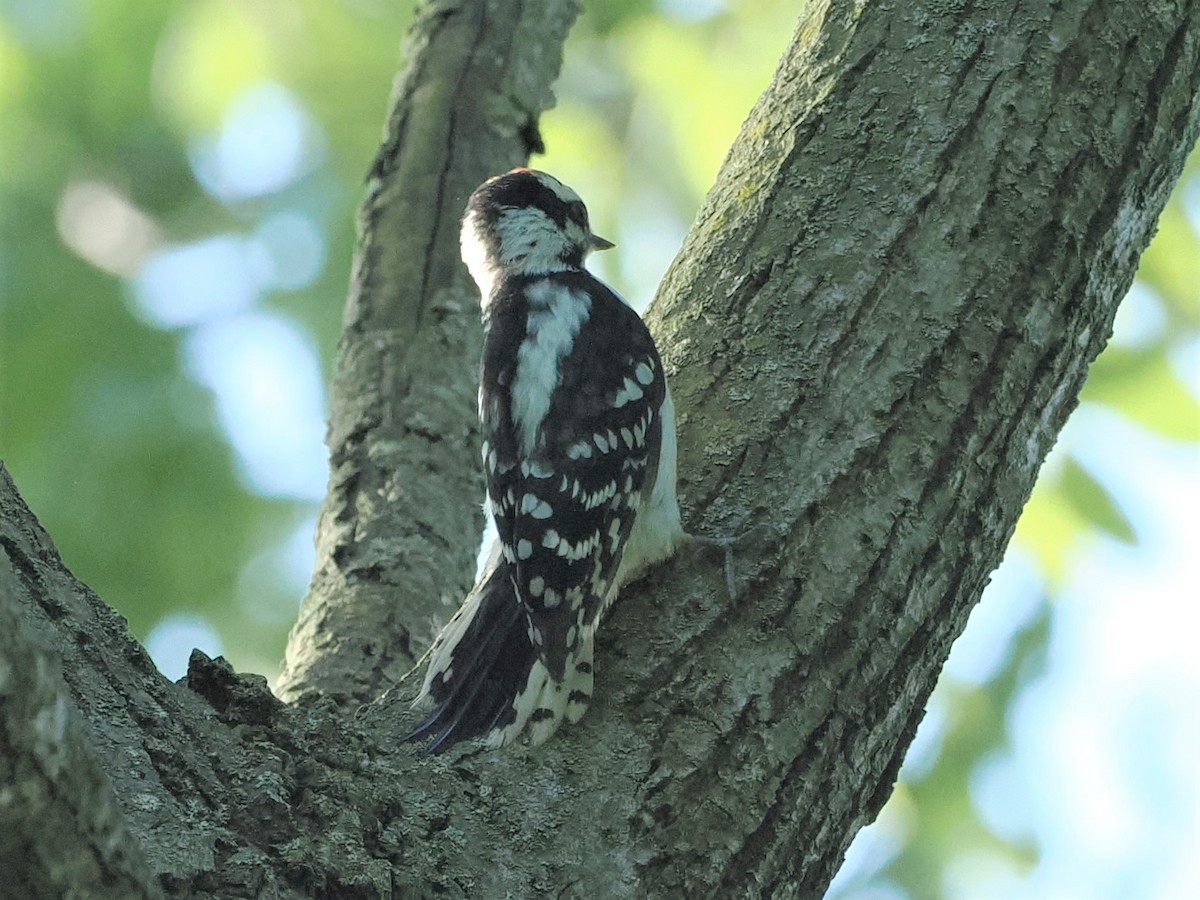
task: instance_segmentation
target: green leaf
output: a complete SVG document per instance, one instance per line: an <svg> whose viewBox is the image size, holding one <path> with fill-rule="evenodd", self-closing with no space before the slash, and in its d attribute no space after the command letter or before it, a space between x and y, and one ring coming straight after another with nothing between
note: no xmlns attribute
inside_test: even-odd
<svg viewBox="0 0 1200 900"><path fill-rule="evenodd" d="M1126 417L1166 438L1194 443L1200 441L1200 402L1189 388L1176 374L1166 353L1155 349L1143 352L1125 352L1114 355L1112 370L1097 364L1094 378L1089 378L1081 394L1081 400L1097 402L1111 407ZM1100 360L1110 356L1107 350Z"/></svg>
<svg viewBox="0 0 1200 900"><path fill-rule="evenodd" d="M1118 540L1129 545L1136 545L1138 538L1135 530L1118 503L1104 486L1073 458L1066 461L1061 476L1062 495L1076 513L1092 525Z"/></svg>
<svg viewBox="0 0 1200 900"><path fill-rule="evenodd" d="M1089 533L1089 523L1064 496L1061 479L1048 477L1044 470L1034 491L1022 512L1013 537L1013 543L1028 550L1037 561L1040 569L1052 590L1057 590L1069 573L1074 550L1082 537Z"/></svg>

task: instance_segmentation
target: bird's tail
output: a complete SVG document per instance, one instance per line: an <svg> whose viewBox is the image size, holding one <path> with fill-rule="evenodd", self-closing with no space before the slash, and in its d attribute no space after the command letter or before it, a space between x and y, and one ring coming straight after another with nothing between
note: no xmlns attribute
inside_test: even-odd
<svg viewBox="0 0 1200 900"><path fill-rule="evenodd" d="M440 633L433 646L423 687L416 703L430 696L436 704L429 717L405 739L415 741L433 737L427 752L441 753L459 742L483 735L488 745L498 747L513 741L528 725L530 741L536 745L547 739L565 719L576 723L587 709L593 683L593 640L589 635L573 658L568 659L563 678L555 679L542 661L531 637L531 628L503 558L495 553L477 584Z"/></svg>

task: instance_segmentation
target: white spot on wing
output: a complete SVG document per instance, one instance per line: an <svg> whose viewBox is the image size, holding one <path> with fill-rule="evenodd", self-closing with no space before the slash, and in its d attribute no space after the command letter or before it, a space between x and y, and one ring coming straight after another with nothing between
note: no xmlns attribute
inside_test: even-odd
<svg viewBox="0 0 1200 900"><path fill-rule="evenodd" d="M610 551L615 554L620 537L621 521L619 517L614 517L610 524L608 531L610 542Z"/></svg>
<svg viewBox="0 0 1200 900"><path fill-rule="evenodd" d="M622 387L615 396L613 402L613 407L620 408L632 401L641 399L644 395L642 387L626 376Z"/></svg>
<svg viewBox="0 0 1200 900"><path fill-rule="evenodd" d="M584 494L582 500L582 504L586 510L591 510L606 502L615 496L616 492L616 482L609 482L606 486L595 492Z"/></svg>

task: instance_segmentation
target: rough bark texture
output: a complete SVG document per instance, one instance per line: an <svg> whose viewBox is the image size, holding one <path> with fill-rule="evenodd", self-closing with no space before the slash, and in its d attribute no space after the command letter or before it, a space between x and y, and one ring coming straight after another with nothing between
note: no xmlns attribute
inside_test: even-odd
<svg viewBox="0 0 1200 900"><path fill-rule="evenodd" d="M62 568L57 552L17 496L6 469L0 464L0 853L0 895L15 898L149 898L162 896L138 841L131 840L122 811L104 770L115 758L103 755L80 724L80 714L61 675L60 658L73 662L71 648L61 644L62 632L52 628L28 629L22 620L32 615L44 625L71 613L82 587ZM104 607L108 620L115 617Z"/></svg>
<svg viewBox="0 0 1200 900"><path fill-rule="evenodd" d="M347 718L339 701L386 684L419 650L417 628L467 581L476 539L469 508L479 497L469 425L474 389L460 367L474 340L454 331L476 315L453 268L454 194L500 166L442 167L432 226L414 230L396 210L408 197L391 179L410 141L459 118L445 76L421 91L416 63L403 83L369 202L334 403L334 477L322 524L321 568L292 645L285 707L260 682L196 655L184 687L164 683L104 604L73 580L3 479L4 556L35 657L58 653L90 748L110 778L132 834L169 895L205 897L820 896L852 836L883 804L943 661L1005 545L1040 464L1070 409L1200 125L1200 23L1195 2L922 2L891 6L812 2L774 82L750 116L650 316L670 369L680 415L682 488L693 530L737 535L738 598L726 597L718 559L692 548L623 597L599 635L596 701L584 720L539 749L420 758L396 742L414 718L401 698L386 695ZM446 34L479 13L469 4L419 20L417 34ZM453 126L430 144L453 162L476 151L456 145ZM440 494L396 506L401 495L437 484ZM429 377L422 368L441 352L457 361ZM392 302L444 277L444 292ZM410 588L396 581L420 564Z"/></svg>

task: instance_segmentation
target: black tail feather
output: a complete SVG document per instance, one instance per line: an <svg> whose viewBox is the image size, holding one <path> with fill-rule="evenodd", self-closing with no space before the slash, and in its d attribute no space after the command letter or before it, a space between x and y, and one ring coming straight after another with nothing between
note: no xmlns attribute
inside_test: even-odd
<svg viewBox="0 0 1200 900"><path fill-rule="evenodd" d="M436 650L430 664L452 672L447 681L439 671L429 683L428 692L436 705L427 719L403 739L409 743L433 737L425 752L442 753L458 743L503 727L515 719L514 701L524 687L538 654L529 637L526 618L516 595L506 564L502 560L465 602L477 602L480 606L456 644Z"/></svg>

